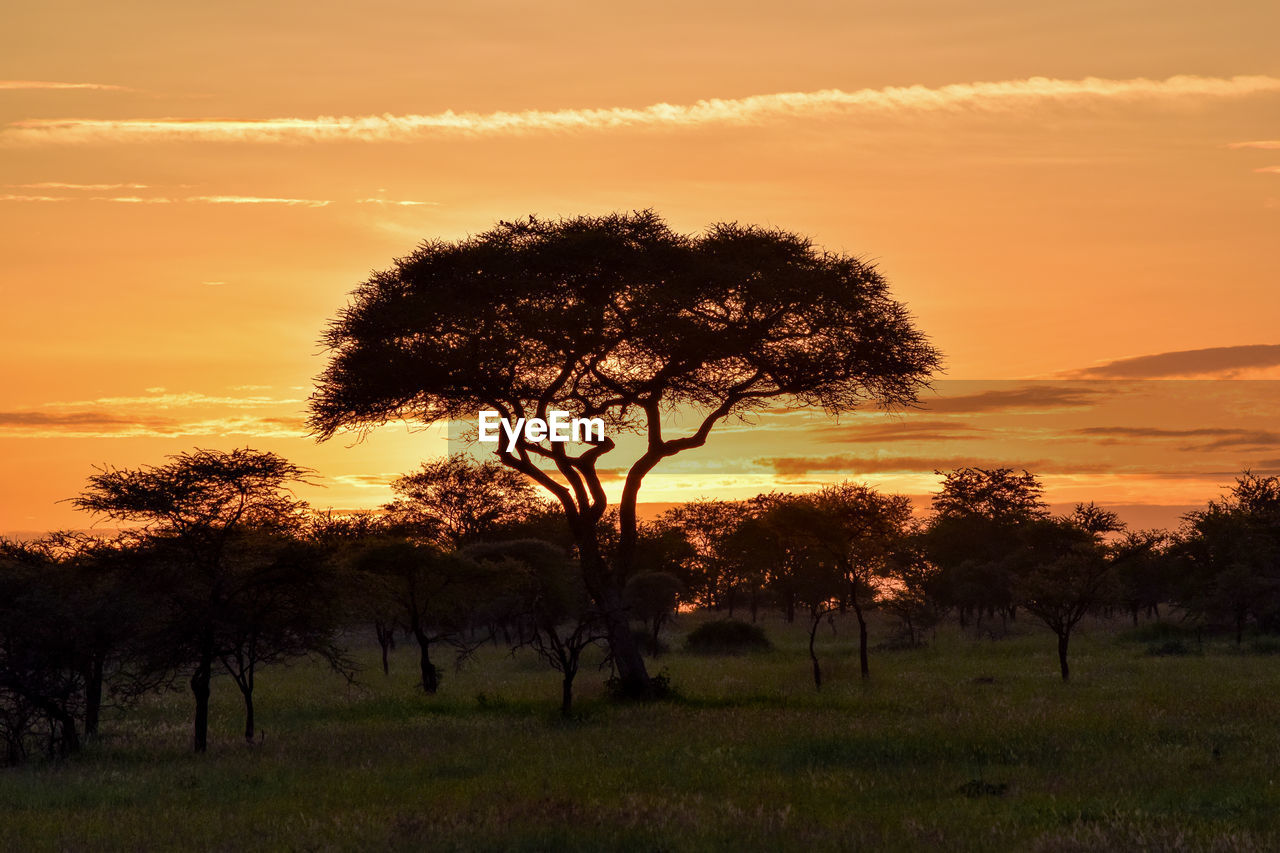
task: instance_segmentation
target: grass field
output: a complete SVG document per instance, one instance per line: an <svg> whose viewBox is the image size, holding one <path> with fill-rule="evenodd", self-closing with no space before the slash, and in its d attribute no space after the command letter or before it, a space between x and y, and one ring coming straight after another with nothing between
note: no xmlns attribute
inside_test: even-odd
<svg viewBox="0 0 1280 853"><path fill-rule="evenodd" d="M385 678L370 647L357 652L368 667L356 689L315 663L261 674L257 709L265 740L252 748L241 741L238 695L229 681L217 681L208 755L188 754L190 702L185 692L158 696L123 717L107 717L102 737L73 761L0 770L0 849L545 850L1276 850L1280 845L1280 656L1235 652L1227 643L1182 644L1190 654L1151 654L1163 638L1100 622L1086 623L1072 645L1072 684L1059 681L1052 634L1021 621L1003 640L980 639L948 626L923 649L873 652L871 682L859 683L852 625L819 639L827 682L819 695L812 688L803 631L772 616L763 622L778 650L751 656L706 659L675 651L658 659L682 697L650 706L613 706L602 700L604 673L589 668L579 679L579 720L558 719L558 676L531 655L487 647L460 671L448 670L440 695L428 698L415 689L413 649L400 647ZM675 647L700 617L685 614L665 638Z"/></svg>

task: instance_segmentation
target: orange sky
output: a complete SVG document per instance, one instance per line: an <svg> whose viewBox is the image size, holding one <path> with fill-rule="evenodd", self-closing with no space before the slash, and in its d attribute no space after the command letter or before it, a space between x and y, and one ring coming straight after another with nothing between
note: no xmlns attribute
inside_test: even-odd
<svg viewBox="0 0 1280 853"><path fill-rule="evenodd" d="M752 493L854 475L907 491L929 491L933 461L1039 463L1053 498L1180 505L1208 498L1241 467L1280 468L1271 383L1133 383L1146 377L1276 377L1280 206L1280 8L1274 3L896 3L646 4L621 13L590 3L218 3L7 3L0 50L0 532L86 524L68 505L94 464L143 465L190 446L262 446L319 469L329 487L305 495L319 506L373 505L387 498L386 478L446 449L441 437L391 427L359 446L313 444L298 428L303 403L322 362L315 340L352 286L425 237L459 238L503 219L654 207L681 231L729 219L801 230L826 247L874 258L947 358L944 400L994 391L1016 395L902 418L931 425L910 440L875 432L877 418L841 422L870 436L832 448L820 422L787 431L741 430L647 485L644 500ZM1088 375L1113 391L1028 403L1026 398ZM864 461L896 456L916 467L896 471ZM964 380L1006 380L978 391Z"/></svg>

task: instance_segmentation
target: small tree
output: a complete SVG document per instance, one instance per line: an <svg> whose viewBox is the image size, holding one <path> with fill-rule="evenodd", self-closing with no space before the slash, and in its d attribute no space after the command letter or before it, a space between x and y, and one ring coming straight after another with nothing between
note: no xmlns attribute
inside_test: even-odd
<svg viewBox="0 0 1280 853"><path fill-rule="evenodd" d="M493 539L510 526L521 522L536 511L540 503L530 482L520 474L493 461L477 462L465 454L455 454L438 460L422 463L418 470L400 477L390 483L397 500L386 506L391 525L407 532L420 533L447 551L484 539Z"/></svg>
<svg viewBox="0 0 1280 853"><path fill-rule="evenodd" d="M1057 649L1062 681L1069 681L1068 648L1072 631L1089 610L1103 599L1105 583L1113 566L1108 555L1093 533L1075 524L1068 518L1035 521L1022 533L1032 567L1015 582L1016 601L1053 631L1057 639Z"/></svg>
<svg viewBox="0 0 1280 853"><path fill-rule="evenodd" d="M436 694L440 684L440 671L431 658L432 647L442 643L453 647L461 658L473 651L464 636L470 619L490 592L494 574L491 567L484 567L456 553L442 551L429 544L388 536L369 540L354 556L353 565L375 597L381 600L380 612L392 613L414 638L419 646L420 685L426 694Z"/></svg>
<svg viewBox="0 0 1280 853"><path fill-rule="evenodd" d="M662 571L650 571L636 574L628 581L623 594L633 616L648 626L651 652L656 656L660 654L659 633L663 624L669 620L678 606L683 587L679 579L672 574Z"/></svg>
<svg viewBox="0 0 1280 853"><path fill-rule="evenodd" d="M467 557L483 564L488 564L504 578L503 589L515 592L507 601L508 615L518 622L517 648L528 646L550 666L561 674L561 715L566 718L572 715L574 681L580 669L582 654L588 648L605 639L602 623L573 563L555 546L536 539L474 545L464 550Z"/></svg>
<svg viewBox="0 0 1280 853"><path fill-rule="evenodd" d="M861 677L869 678L868 637L865 609L874 604L879 579L888 576L891 554L906 534L911 515L910 500L901 496L885 496L862 484L846 482L825 488L804 498L806 512L797 518L798 531L823 558L838 568L845 584L845 599L854 611L859 625L859 656Z"/></svg>
<svg viewBox="0 0 1280 853"><path fill-rule="evenodd" d="M288 491L291 483L304 482L310 471L269 452L243 448L227 452L201 449L170 456L165 464L134 469L103 468L89 478L88 488L72 501L75 507L112 520L142 523L155 552L148 580L164 591L170 608L166 646L156 664L191 666L190 686L195 702L192 743L196 752L206 752L210 687L215 664L227 649L226 619L235 585L231 552L248 532L287 532L305 505Z"/></svg>
<svg viewBox="0 0 1280 853"><path fill-rule="evenodd" d="M962 628L970 616L976 616L979 627L984 612L1011 617L1016 609L1014 585L1023 556L1021 537L1025 526L1049 518L1049 511L1042 498L1042 487L1032 473L1005 468L991 469L964 467L945 474L941 489L932 499L934 513L923 532L922 542L926 555L939 569L936 587L943 604L957 608Z"/></svg>
<svg viewBox="0 0 1280 853"><path fill-rule="evenodd" d="M1238 646L1250 621L1267 630L1280 630L1280 477L1262 477L1245 470L1228 494L1210 502L1206 508L1188 514L1174 551L1180 569L1177 595L1180 605L1202 621L1231 626Z"/></svg>

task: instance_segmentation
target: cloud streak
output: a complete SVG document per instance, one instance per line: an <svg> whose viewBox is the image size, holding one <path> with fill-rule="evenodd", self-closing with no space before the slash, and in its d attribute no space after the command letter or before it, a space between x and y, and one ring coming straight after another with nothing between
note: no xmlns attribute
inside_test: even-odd
<svg viewBox="0 0 1280 853"><path fill-rule="evenodd" d="M953 414L971 414L1016 411L1044 411L1092 406L1104 392L1097 388L1054 385L1030 385L1023 387L1005 390L991 390L965 395L923 400L922 407L930 412Z"/></svg>
<svg viewBox="0 0 1280 853"><path fill-rule="evenodd" d="M793 478L819 472L839 473L846 475L859 475L883 473L928 473L951 470L963 467L1009 467L1019 470L1028 470L1041 474L1066 474L1107 473L1115 469L1100 464L1086 463L1055 462L1044 460L1029 462L1013 462L974 457L893 457L871 458L854 455L834 455L830 456L782 457L756 459L756 464L769 466L778 477Z"/></svg>
<svg viewBox="0 0 1280 853"><path fill-rule="evenodd" d="M1193 377L1207 377L1230 378L1238 375L1243 371L1280 367L1280 345L1241 345L1168 352L1121 359L1080 370L1073 375L1082 378L1111 379L1159 379Z"/></svg>
<svg viewBox="0 0 1280 853"><path fill-rule="evenodd" d="M1190 451L1249 449L1267 449L1280 446L1280 431L1209 427L1203 428L1177 429L1146 427L1109 426L1105 427L1091 427L1074 430L1074 434L1097 438L1101 444L1130 444L1139 439L1206 439L1205 443L1184 446L1179 449Z"/></svg>
<svg viewBox="0 0 1280 853"><path fill-rule="evenodd" d="M5 188L26 189L50 189L73 190L100 191L123 189L147 189L150 185L139 183L109 183L87 184L59 182L36 182L38 183L14 184L4 184Z"/></svg>
<svg viewBox="0 0 1280 853"><path fill-rule="evenodd" d="M1256 140L1254 141L1243 141L1230 144L1226 147L1234 149L1256 149L1273 150L1280 149L1280 140Z"/></svg>
<svg viewBox="0 0 1280 853"><path fill-rule="evenodd" d="M22 202L41 203L75 201L88 201L127 204L186 204L245 205L276 205L300 207L325 207L333 203L333 200L229 195L173 197L155 196L59 196L12 194L0 195L0 202Z"/></svg>
<svg viewBox="0 0 1280 853"><path fill-rule="evenodd" d="M118 91L130 92L139 90L119 85L77 82L41 81L21 80L0 80L0 90L85 90Z"/></svg>
<svg viewBox="0 0 1280 853"><path fill-rule="evenodd" d="M743 126L781 120L874 112L889 113L1020 109L1037 103L1127 102L1192 98L1235 98L1280 93L1280 78L1262 75L1221 77L1182 75L1161 80L1089 78L1070 80L1041 77L1003 81L960 83L937 87L919 85L848 91L838 89L758 95L733 99L708 99L689 104L658 103L643 107L613 107L485 113L448 111L431 114L299 117L256 119L193 118L86 119L76 118L32 119L14 122L0 133L0 138L11 143L124 143L181 141L271 143L325 141L405 141L436 135L507 135L533 133L641 129L673 129L706 126Z"/></svg>

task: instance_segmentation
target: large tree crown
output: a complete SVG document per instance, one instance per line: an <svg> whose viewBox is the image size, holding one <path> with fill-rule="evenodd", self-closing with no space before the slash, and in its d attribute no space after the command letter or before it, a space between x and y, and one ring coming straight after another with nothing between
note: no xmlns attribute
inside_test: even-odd
<svg viewBox="0 0 1280 853"><path fill-rule="evenodd" d="M712 226L700 235L678 235L652 210L633 213L550 221L529 217L456 242L430 241L361 284L323 334L331 359L311 400L311 425L322 439L345 427L366 428L399 418L424 422L473 417L481 408L495 408L510 416L535 416L553 408L605 419L615 431L635 428L656 411L691 406L727 415L779 403L846 411L868 402L888 407L910 405L940 360L875 267L856 258L822 251L801 235L729 222Z"/></svg>

